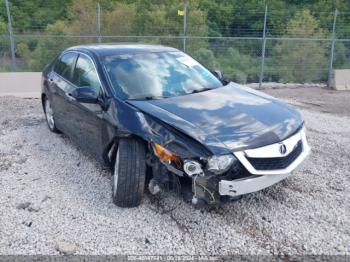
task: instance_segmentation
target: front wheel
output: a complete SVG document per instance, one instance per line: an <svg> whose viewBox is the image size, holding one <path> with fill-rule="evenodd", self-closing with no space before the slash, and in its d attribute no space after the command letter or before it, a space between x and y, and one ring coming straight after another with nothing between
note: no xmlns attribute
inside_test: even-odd
<svg viewBox="0 0 350 262"><path fill-rule="evenodd" d="M112 193L113 201L117 206L124 207L135 207L140 204L143 196L145 184L146 170L146 163L145 159L146 155L146 150L144 144L140 141L135 139L131 139L120 139L119 141L115 164L112 188Z"/></svg>

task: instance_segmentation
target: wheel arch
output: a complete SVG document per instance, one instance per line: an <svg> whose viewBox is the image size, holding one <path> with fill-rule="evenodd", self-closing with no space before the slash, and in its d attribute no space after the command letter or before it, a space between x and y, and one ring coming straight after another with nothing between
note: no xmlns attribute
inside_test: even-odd
<svg viewBox="0 0 350 262"><path fill-rule="evenodd" d="M47 96L46 93L42 93L41 96L41 101L42 107L45 113L45 100Z"/></svg>
<svg viewBox="0 0 350 262"><path fill-rule="evenodd" d="M108 166L112 169L114 169L115 160L118 148L118 144L120 139L124 138L135 139L141 142L145 145L146 152L148 152L149 148L149 144L150 142L140 136L133 134L126 134L120 135L121 134L114 136L109 142L103 151L103 159Z"/></svg>

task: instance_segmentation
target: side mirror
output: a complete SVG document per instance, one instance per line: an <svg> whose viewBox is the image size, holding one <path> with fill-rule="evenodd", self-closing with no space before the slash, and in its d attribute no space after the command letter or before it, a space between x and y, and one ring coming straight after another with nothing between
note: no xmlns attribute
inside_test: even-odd
<svg viewBox="0 0 350 262"><path fill-rule="evenodd" d="M214 70L213 73L218 79L222 81L223 79L223 75L221 71L219 70Z"/></svg>
<svg viewBox="0 0 350 262"><path fill-rule="evenodd" d="M84 103L97 104L99 95L98 94L96 91L89 87L80 87L75 89L71 92L71 96L78 102Z"/></svg>

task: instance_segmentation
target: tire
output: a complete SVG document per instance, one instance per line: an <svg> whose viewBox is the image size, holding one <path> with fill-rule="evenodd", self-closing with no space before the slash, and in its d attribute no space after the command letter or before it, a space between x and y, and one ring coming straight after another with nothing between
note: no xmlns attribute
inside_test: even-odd
<svg viewBox="0 0 350 262"><path fill-rule="evenodd" d="M60 133L60 132L57 128L55 123L53 109L52 111L51 103L47 96L45 96L44 101L44 110L45 114L46 122L50 131L56 133Z"/></svg>
<svg viewBox="0 0 350 262"><path fill-rule="evenodd" d="M144 145L141 141L134 139L120 139L119 141L115 164L114 173L112 181L112 192L113 202L120 207L135 207L140 205L143 195L145 186L146 170L146 150Z"/></svg>

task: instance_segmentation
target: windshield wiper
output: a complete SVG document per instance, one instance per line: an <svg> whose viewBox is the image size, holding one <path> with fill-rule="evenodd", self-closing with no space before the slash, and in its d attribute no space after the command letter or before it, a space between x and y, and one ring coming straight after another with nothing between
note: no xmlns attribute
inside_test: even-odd
<svg viewBox="0 0 350 262"><path fill-rule="evenodd" d="M192 91L191 93L190 91L191 94L196 93L204 92L205 91L212 90L212 88L205 88L201 89L197 90L197 89Z"/></svg>
<svg viewBox="0 0 350 262"><path fill-rule="evenodd" d="M147 96L143 99L147 100L151 100L160 99L168 98L168 96Z"/></svg>
<svg viewBox="0 0 350 262"><path fill-rule="evenodd" d="M147 97L133 98L128 100L155 100L159 99L170 98L167 96L145 96Z"/></svg>

